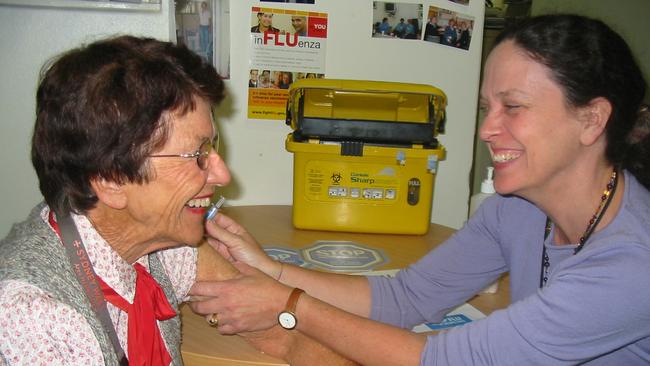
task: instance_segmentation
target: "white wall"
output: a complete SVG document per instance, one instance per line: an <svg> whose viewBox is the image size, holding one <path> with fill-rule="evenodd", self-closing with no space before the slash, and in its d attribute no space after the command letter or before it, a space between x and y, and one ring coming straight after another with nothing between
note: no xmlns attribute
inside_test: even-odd
<svg viewBox="0 0 650 366"><path fill-rule="evenodd" d="M102 36L126 33L169 39L169 0L162 0L162 11L154 12L110 10L41 8L0 5L0 171L2 175L0 182L0 237L5 237L12 223L23 219L34 205L42 200L30 158L30 141L35 115L35 92L40 68L46 60L63 51Z"/></svg>
<svg viewBox="0 0 650 366"><path fill-rule="evenodd" d="M234 182L222 192L232 205L271 204L292 204L292 155L284 150L284 139L290 130L282 121L246 120L246 110L251 6L260 4L297 9L315 9L329 14L327 61L327 77L338 78L380 80L431 84L443 90L449 97L447 133L438 137L448 152L447 159L441 162L436 182L432 215L433 222L457 228L466 220L478 86L483 17L483 1L471 0L469 7L442 0L424 2L424 14L433 5L472 15L476 19L470 51L417 41L374 39L370 37L372 21L372 0L317 0L315 5L260 3L249 0L231 1L231 78L227 83L230 95L220 108L220 128L224 137L223 154L233 172ZM169 15L169 0L163 0L161 13L78 10L62 10L0 6L0 112L3 117L0 127L0 153L4 178L0 182L2 205L0 209L0 237L4 236L12 223L25 217L31 207L41 199L29 157L29 144L34 115L34 94L39 69L46 59L64 50L100 36L117 33L130 33L168 39L174 26Z"/></svg>

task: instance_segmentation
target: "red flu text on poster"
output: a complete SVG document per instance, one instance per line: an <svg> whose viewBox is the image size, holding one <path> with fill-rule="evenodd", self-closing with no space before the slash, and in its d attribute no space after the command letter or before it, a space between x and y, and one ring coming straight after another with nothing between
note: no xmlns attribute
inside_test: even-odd
<svg viewBox="0 0 650 366"><path fill-rule="evenodd" d="M276 32L264 32L263 37L263 44L266 45L284 46L295 47L298 43L298 35L294 33L294 34L287 33L283 34Z"/></svg>

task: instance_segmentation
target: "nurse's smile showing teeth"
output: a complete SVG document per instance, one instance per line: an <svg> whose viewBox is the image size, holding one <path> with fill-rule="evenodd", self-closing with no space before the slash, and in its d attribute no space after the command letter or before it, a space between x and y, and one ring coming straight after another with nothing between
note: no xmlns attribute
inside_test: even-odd
<svg viewBox="0 0 650 366"><path fill-rule="evenodd" d="M507 153L502 153L500 154L493 154L492 159L495 163L500 163L517 159L520 155L521 154Z"/></svg>

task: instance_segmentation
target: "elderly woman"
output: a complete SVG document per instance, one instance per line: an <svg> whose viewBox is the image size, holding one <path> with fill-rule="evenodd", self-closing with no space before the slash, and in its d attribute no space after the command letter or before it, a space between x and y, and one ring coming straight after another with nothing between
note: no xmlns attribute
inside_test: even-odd
<svg viewBox="0 0 650 366"><path fill-rule="evenodd" d="M97 42L63 54L45 72L37 92L37 113L32 146L32 159L45 202L35 207L25 222L15 225L0 245L0 317L3 321L0 350L7 364L116 364L126 357L131 364L163 365L180 364L178 304L187 299L188 291L197 279L213 280L233 275L235 271L207 246L197 247L204 235L204 215L216 188L230 183L230 172L218 153L219 136L213 118L212 108L224 97L223 83L214 69L185 48L153 40L126 36Z"/></svg>
<svg viewBox="0 0 650 366"><path fill-rule="evenodd" d="M179 303L189 299L188 293L196 281L214 281L233 277L238 272L208 245L198 245L204 237L205 215L215 188L229 184L230 172L218 154L219 136L211 110L224 96L224 85L213 67L186 48L155 40L125 36L93 43L60 56L45 72L37 92L37 115L31 155L45 201L35 207L25 222L16 225L0 244L0 364L115 365L181 365ZM347 361L302 335L281 333L277 329L246 334L248 340L262 349L275 350L290 343L307 352L295 355L304 361L316 354L330 364ZM215 326L219 319L210 316L206 319Z"/></svg>
<svg viewBox="0 0 650 366"><path fill-rule="evenodd" d="M399 272L395 278L348 276L314 271L276 262L266 256L244 229L222 214L207 226L211 244L236 263L244 277L221 282L197 284L192 290L198 294L217 294L214 298L193 304L195 311L206 314L217 313L220 320L218 330L224 334L265 328L279 323L289 329L297 329L364 365L648 365L650 361L650 294L646 281L650 276L650 137L647 126L648 109L641 105L647 86L626 42L601 21L573 15L550 15L530 18L502 32L487 60L481 90L481 105L486 114L479 133L490 149L495 169L495 187L499 195L487 199L461 230L418 262ZM511 306L478 321L435 335L413 334L407 329L424 321L440 321L446 312L470 298L505 272L510 272Z"/></svg>

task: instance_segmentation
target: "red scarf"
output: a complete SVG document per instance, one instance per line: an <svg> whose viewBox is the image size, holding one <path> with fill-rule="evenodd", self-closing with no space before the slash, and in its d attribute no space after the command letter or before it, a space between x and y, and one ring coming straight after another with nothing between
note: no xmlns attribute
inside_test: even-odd
<svg viewBox="0 0 650 366"><path fill-rule="evenodd" d="M168 320L177 314L170 305L164 293L156 281L141 264L135 262L134 267L137 272L135 295L133 304L129 304L123 297L118 294L100 278L98 278L106 300L129 314L128 319L128 355L129 365L135 366L146 365L168 365L172 362L160 333L156 320Z"/></svg>
<svg viewBox="0 0 650 366"><path fill-rule="evenodd" d="M107 302L109 302L129 314L128 319L128 361L130 366L150 366L169 365L172 360L166 348L156 320L166 320L175 317L176 313L169 303L162 289L156 281L141 264L135 263L133 268L137 271L135 294L133 304L129 304L123 297L118 294L97 275L97 279ZM50 213L49 222L60 238L60 231L52 213Z"/></svg>

